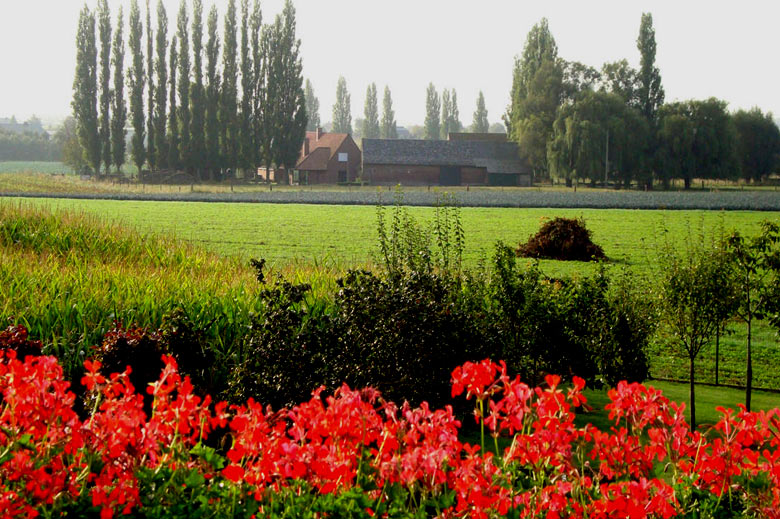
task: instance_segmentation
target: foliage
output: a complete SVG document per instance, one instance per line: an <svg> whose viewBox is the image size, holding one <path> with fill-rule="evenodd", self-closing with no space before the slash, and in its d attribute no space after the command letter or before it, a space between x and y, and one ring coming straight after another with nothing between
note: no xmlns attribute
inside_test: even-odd
<svg viewBox="0 0 780 519"><path fill-rule="evenodd" d="M154 98L154 113L152 118L155 138L154 149L157 155L153 163L162 169L167 169L169 152L166 125L167 121L168 75L167 59L168 51L168 19L164 3L158 0L157 13L156 56L155 64L156 80Z"/></svg>
<svg viewBox="0 0 780 519"><path fill-rule="evenodd" d="M167 162L168 169L177 170L181 167L180 142L180 130L178 116L177 91L177 86L178 58L177 39L175 35L171 40L169 62L169 92L168 115L168 131L166 139L166 144L168 153Z"/></svg>
<svg viewBox="0 0 780 519"><path fill-rule="evenodd" d="M154 55L154 30L152 24L152 13L151 0L146 0L146 61L147 101L146 105L147 109L146 122L147 131L146 140L146 156L149 167L152 172L158 168L157 160L155 125L155 93L154 74L155 70Z"/></svg>
<svg viewBox="0 0 780 519"><path fill-rule="evenodd" d="M777 302L773 299L777 291L776 287L780 280L780 226L776 223L767 221L762 224L762 233L747 239L735 231L727 240L727 253L734 269L735 295L737 299L736 314L747 325L746 370L746 390L745 407L750 410L753 378L752 353L752 325L754 320L761 319L767 310L776 314ZM776 317L772 321L778 323Z"/></svg>
<svg viewBox="0 0 780 519"><path fill-rule="evenodd" d="M742 178L748 181L759 182L776 170L780 156L780 130L773 119L771 113L763 114L760 109L754 108L749 111L739 110L732 116L737 137L737 152L740 162Z"/></svg>
<svg viewBox="0 0 780 519"><path fill-rule="evenodd" d="M306 102L307 124L306 131L316 131L316 129L320 127L319 102L318 98L315 95L311 81L308 78L305 83L304 94Z"/></svg>
<svg viewBox="0 0 780 519"><path fill-rule="evenodd" d="M665 94L661 82L661 77L659 69L655 65L656 49L655 32L651 13L643 13L641 18L639 34L637 41L637 47L640 52L640 67L637 73L637 88L636 92L639 108L652 127L654 127L658 111L664 102Z"/></svg>
<svg viewBox="0 0 780 519"><path fill-rule="evenodd" d="M351 100L350 95L347 89L346 81L341 75L337 81L336 96L336 101L333 106L332 114L333 130L334 133L352 133L351 116Z"/></svg>
<svg viewBox="0 0 780 519"><path fill-rule="evenodd" d="M713 98L703 101L678 102L664 105L659 111L659 128L658 132L660 169L664 183L668 185L669 178L680 178L684 180L686 189L690 188L693 178L725 179L732 178L738 170L736 151L736 133L733 122L726 109L726 103Z"/></svg>
<svg viewBox="0 0 780 519"><path fill-rule="evenodd" d="M380 137L380 124L378 110L378 105L376 85L375 83L371 83L367 88L364 110L364 119L362 129L362 134L363 138L376 139Z"/></svg>
<svg viewBox="0 0 780 519"><path fill-rule="evenodd" d="M207 22L206 65L206 82L205 101L206 105L205 134L205 165L213 179L213 172L221 165L220 146L221 133L219 115L221 85L218 64L220 44L218 32L218 15L216 6L212 5Z"/></svg>
<svg viewBox="0 0 780 519"><path fill-rule="evenodd" d="M298 160L305 133L307 119L303 87L302 64L300 53L300 42L296 33L295 8L290 0L285 0L283 10L276 18L272 28L273 40L269 57L270 67L265 82L268 85L275 83L275 97L270 98L264 110L273 109L271 136L274 142L272 159L275 164L287 170L294 168Z"/></svg>
<svg viewBox="0 0 780 519"><path fill-rule="evenodd" d="M431 81L428 86L426 92L426 115L424 123L424 138L428 140L440 140L440 124L441 102L435 87Z"/></svg>
<svg viewBox="0 0 780 519"><path fill-rule="evenodd" d="M119 172L126 161L126 132L125 127L127 120L127 106L124 93L125 83L124 61L125 51L125 46L123 33L124 27L123 11L120 5L113 42L112 57L114 88L112 94L111 121L111 146L112 162Z"/></svg>
<svg viewBox="0 0 780 519"><path fill-rule="evenodd" d="M203 79L203 7L202 0L193 0L193 14L191 30L192 34L192 79L190 95L191 105L191 111L190 140L192 165L196 172L200 174L200 178L204 179L203 174L205 168L206 154L205 135L206 107L206 97Z"/></svg>
<svg viewBox="0 0 780 519"><path fill-rule="evenodd" d="M518 256L536 258L553 259L567 261L591 261L607 259L602 248L592 242L590 232L585 226L584 220L557 217L544 223L538 232L525 243L520 245L516 251Z"/></svg>
<svg viewBox="0 0 780 519"><path fill-rule="evenodd" d="M111 151L111 123L110 114L112 93L110 85L111 67L111 35L112 37L110 12L106 0L98 1L97 15L99 48L99 72L98 77L99 91L99 115L98 136L100 144L100 150L101 159L105 167L106 174L108 174L113 157Z"/></svg>
<svg viewBox="0 0 780 519"><path fill-rule="evenodd" d="M70 118L71 128L70 133L75 139L75 146L70 142L66 142L63 138L63 126L52 139L48 133L17 133L0 130L0 161L51 161L64 160L65 155L71 153L78 158L79 163L84 163L75 129L74 120Z"/></svg>
<svg viewBox="0 0 780 519"><path fill-rule="evenodd" d="M594 277L582 279L568 278L558 280L545 277L536 264L524 269L518 269L514 251L499 243L494 260L494 273L490 282L488 321L496 330L501 351L511 369L532 382L541 380L545 373L558 372L575 374L591 381L599 380L612 384L621 379L642 380L648 377L647 347L653 328L652 309L643 303L636 285L630 277L624 276L613 283L603 271Z"/></svg>
<svg viewBox="0 0 780 519"><path fill-rule="evenodd" d="M190 100L191 78L189 34L189 19L186 0L182 0L177 19L177 37L179 46L178 57L178 92L177 121L179 132L179 158L182 169L192 171L194 167L193 160L193 152L191 144L191 111Z"/></svg>
<svg viewBox="0 0 780 519"><path fill-rule="evenodd" d="M476 109L473 115L473 119L471 127L471 131L477 133L487 133L489 130L488 113L485 104L485 100L482 91L480 91L477 100Z"/></svg>
<svg viewBox="0 0 780 519"><path fill-rule="evenodd" d="M76 42L76 71L74 76L72 105L74 118L77 124L78 139L82 149L84 159L95 174L99 173L101 158L101 143L99 137L97 104L98 98L97 49L95 31L95 16L86 5L80 12Z"/></svg>
<svg viewBox="0 0 780 519"><path fill-rule="evenodd" d="M395 139L398 137L395 117L395 114L392 108L392 102L391 93L389 87L385 86L383 101L383 109L380 132L380 138L385 139Z"/></svg>
<svg viewBox="0 0 780 519"><path fill-rule="evenodd" d="M388 227L385 218L385 209L380 200L376 210L379 255L387 274L392 277L411 272L431 273L435 270L447 273L460 273L462 265L462 258L465 242L459 207L453 196L446 193L437 196L433 225L426 226L415 219L404 205L403 193L396 189L392 215Z"/></svg>
<svg viewBox="0 0 780 519"><path fill-rule="evenodd" d="M554 177L566 179L567 184L587 178L593 183L600 179L606 181L611 177L629 187L633 178L646 176L648 170L646 145L650 131L647 123L638 111L627 106L622 98L614 94L588 91L576 101L561 108L553 125L553 132L547 150L547 156L551 173Z"/></svg>
<svg viewBox="0 0 780 519"><path fill-rule="evenodd" d="M146 160L146 156L144 144L145 139L143 94L146 82L144 67L143 52L141 43L143 28L137 0L131 0L129 31L129 46L131 58L131 64L128 75L129 101L130 117L133 130L133 135L131 145L131 151L132 161L140 172Z"/></svg>
<svg viewBox="0 0 780 519"><path fill-rule="evenodd" d="M695 401L695 361L702 349L717 333L723 322L733 315L736 303L733 272L722 241L708 244L701 238L689 237L686 249L681 253L667 244L663 250L659 263L661 282L662 309L661 314L664 323L670 328L678 344L685 352L689 358L690 406L690 419L692 426L696 426Z"/></svg>
<svg viewBox="0 0 780 519"><path fill-rule="evenodd" d="M639 109L640 104L638 90L639 89L638 82L639 80L637 71L631 67L626 59L618 61L604 64L601 71L601 83L602 89L620 96L628 106Z"/></svg>
<svg viewBox="0 0 780 519"><path fill-rule="evenodd" d="M609 392L610 430L574 425L575 410L587 408L583 380L574 376L571 387L562 388L560 376L547 375L543 386L533 387L510 375L504 363L467 362L452 371L452 395L474 400L474 415L481 432L478 446L459 440L461 425L450 407L394 405L373 388L353 390L345 384L328 396L319 388L308 401L276 411L252 400L232 407L196 396L189 379L180 375L175 359L163 356L164 370L149 388L154 413L144 414L140 396L127 380L127 372L102 376L100 362L86 361L83 382L96 404L83 420L73 410L75 398L53 357L29 357L22 363L14 353L5 353L0 361L1 423L0 499L8 518L64 515L113 517L116 512L147 517L190 517L208 514L218 517L295 517L322 514L344 517L538 517L543 515L605 517L772 516L780 506L777 459L779 411L756 413L721 410L722 418L705 435L689 429L680 406L650 387L622 382ZM227 433L231 440L226 452L209 446L210 438ZM485 431L495 440L486 450Z"/></svg>
<svg viewBox="0 0 780 519"><path fill-rule="evenodd" d="M17 358L24 359L28 356L38 356L42 354L43 345L41 341L29 339L28 330L22 325L16 324L12 324L4 330L0 330L0 355L5 351L11 350L15 352Z"/></svg>
<svg viewBox="0 0 780 519"><path fill-rule="evenodd" d="M223 41L222 48L222 69L219 98L219 108L218 112L220 137L219 142L223 168L235 169L238 158L239 127L238 118L238 67L237 62L238 54L236 0L229 0L224 18L224 28L222 34ZM271 157L265 157L267 161Z"/></svg>

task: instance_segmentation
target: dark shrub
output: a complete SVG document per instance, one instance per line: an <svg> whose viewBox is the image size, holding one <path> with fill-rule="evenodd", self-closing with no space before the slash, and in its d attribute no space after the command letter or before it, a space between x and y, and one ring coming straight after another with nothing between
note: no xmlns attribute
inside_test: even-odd
<svg viewBox="0 0 780 519"><path fill-rule="evenodd" d="M42 355L42 342L35 340L29 340L28 331L23 325L12 325L0 332L0 350L12 350L16 352L18 359L23 360L26 356L33 355Z"/></svg>
<svg viewBox="0 0 780 519"><path fill-rule="evenodd" d="M336 313L334 317L339 335L338 348L329 355L334 367L333 380L345 380L354 387L374 386L387 398L397 402L407 400L415 406L424 400L434 406L450 402L450 376L453 369L467 360L479 360L487 355L478 321L461 304L459 285L451 277L430 273L411 272L382 279L366 271L352 271L339 282L340 289L335 299Z"/></svg>
<svg viewBox="0 0 780 519"><path fill-rule="evenodd" d="M327 358L326 353L335 350L331 344L335 339L330 318L326 313L326 304L321 301L306 302L306 295L310 288L308 284L294 284L281 280L274 287L263 290L260 296L266 306L265 312L254 318L242 349L236 356L237 361L229 380L225 397L234 402L242 402L251 397L261 403L275 408L294 405L309 399L312 391L325 383L334 360Z"/></svg>
<svg viewBox="0 0 780 519"><path fill-rule="evenodd" d="M215 350L212 340L203 328L198 326L194 320L182 309L177 309L172 314L165 316L162 326L157 335L162 349L172 355L176 360L181 374L190 377L196 391L203 397L207 394L214 395L223 390L226 383L227 371L226 367L216 363Z"/></svg>
<svg viewBox="0 0 780 519"><path fill-rule="evenodd" d="M131 369L129 379L138 394L144 395L145 408L148 414L151 410L151 396L146 393L146 389L149 384L158 380L164 365L162 361L162 356L165 352L158 333L150 332L143 328L135 327L125 328L119 323L114 323L114 327L105 334L102 343L94 352L94 358L102 363L101 372L105 377L113 373L122 373L129 365Z"/></svg>
<svg viewBox="0 0 780 519"><path fill-rule="evenodd" d="M643 381L648 375L646 351L654 320L648 304L641 303L631 278L624 276L614 281L601 271L591 278L552 279L543 275L536 264L521 270L511 249L499 244L495 255L495 269L491 285L491 298L495 303L494 315L488 320L501 338L501 355L510 369L532 384L540 384L545 374L552 373L568 376L578 375L590 383L599 382L614 384L620 380Z"/></svg>
<svg viewBox="0 0 780 519"><path fill-rule="evenodd" d="M589 229L587 231L583 219L571 219L557 217L544 223L536 235L532 236L527 243L520 245L515 253L519 256L535 258L574 261L590 261L606 259L602 248L592 242Z"/></svg>

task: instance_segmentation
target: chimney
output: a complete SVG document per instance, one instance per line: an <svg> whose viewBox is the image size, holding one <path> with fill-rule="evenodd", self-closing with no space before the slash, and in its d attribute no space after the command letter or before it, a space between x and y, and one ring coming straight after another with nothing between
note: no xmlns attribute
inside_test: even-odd
<svg viewBox="0 0 780 519"><path fill-rule="evenodd" d="M315 142L319 140L323 134L324 133L321 127L317 127L316 130L316 137Z"/></svg>

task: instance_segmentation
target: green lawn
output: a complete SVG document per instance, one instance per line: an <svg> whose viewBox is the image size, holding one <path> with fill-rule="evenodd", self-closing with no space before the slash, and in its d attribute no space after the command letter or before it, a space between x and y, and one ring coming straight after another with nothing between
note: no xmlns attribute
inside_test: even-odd
<svg viewBox="0 0 780 519"><path fill-rule="evenodd" d="M369 261L376 249L376 208L368 206L122 201L100 200L43 200L29 199L30 203L94 213L148 232L162 232L201 244L221 254L264 258L278 266L292 262L329 263L343 266L362 265ZM544 219L559 216L584 218L595 242L602 245L612 264L651 273L657 248L667 237L679 244L701 229L711 232L719 228L736 229L745 234L757 233L761 220L780 218L780 213L739 211L722 212L698 211L563 209L462 208L462 218L466 239L465 259L467 266L475 266L481 261L489 262L497 240L513 245L525 240L537 230ZM544 261L541 266L552 275L592 272L595 266L560 262ZM409 212L421 219L430 218L434 210L430 208L411 208ZM671 231L664 236L664 227Z"/></svg>
<svg viewBox="0 0 780 519"><path fill-rule="evenodd" d="M0 174L7 174L11 173L15 174L26 173L22 176L16 175L16 181L26 177L35 177L35 174L44 174L48 176L52 174L74 174L73 169L61 162L22 161L0 161Z"/></svg>
<svg viewBox="0 0 780 519"><path fill-rule="evenodd" d="M739 404L744 403L745 391L728 388L696 385L696 405L697 423L704 428L717 422L721 415L715 408L719 407L737 409ZM585 393L589 404L594 408L592 412L579 414L576 419L578 426L589 422L604 430L609 428L612 424L604 407L609 401L606 390L585 389ZM688 400L689 396L689 384L684 384L652 380L644 384L660 389L669 400L680 403L687 403L685 412L686 420L690 420ZM780 394L776 393L760 391L752 391L752 411L765 410L780 407Z"/></svg>

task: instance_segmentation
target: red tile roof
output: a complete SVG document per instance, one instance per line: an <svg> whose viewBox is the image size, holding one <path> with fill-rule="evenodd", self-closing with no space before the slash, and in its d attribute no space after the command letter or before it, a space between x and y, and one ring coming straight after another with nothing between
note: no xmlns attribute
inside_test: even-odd
<svg viewBox="0 0 780 519"><path fill-rule="evenodd" d="M305 156L302 153L296 168L300 170L314 171L317 170L327 170L328 163L337 151L344 141L348 138L349 134L343 133L322 133L317 141L317 132L310 131L305 134L309 144L309 154Z"/></svg>

